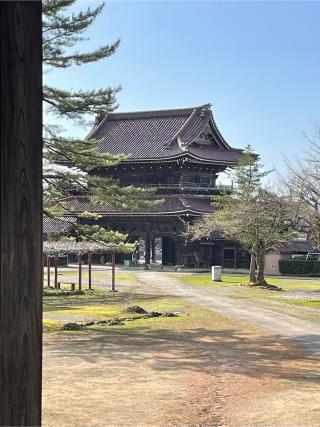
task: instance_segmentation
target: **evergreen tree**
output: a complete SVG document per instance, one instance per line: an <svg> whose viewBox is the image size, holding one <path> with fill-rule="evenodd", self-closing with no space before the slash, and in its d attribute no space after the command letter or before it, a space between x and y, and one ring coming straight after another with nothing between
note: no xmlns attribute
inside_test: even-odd
<svg viewBox="0 0 320 427"><path fill-rule="evenodd" d="M245 195L249 195L256 191L261 185L261 180L272 171L264 171L263 166L260 162L260 158L254 152L251 146L249 144L245 149L241 158L234 172L235 176L235 182L236 184L235 189L241 198L245 196Z"/></svg>
<svg viewBox="0 0 320 427"><path fill-rule="evenodd" d="M153 206L149 196L151 191L132 187L119 187L113 179L99 176L95 172L95 168L108 167L116 165L124 159L124 155L111 155L107 153L99 153L97 149L99 141L88 139L80 139L66 136L62 127L56 124L59 119L67 119L78 125L89 125L88 118L96 118L97 123L109 112L113 111L117 107L116 96L121 87L109 87L86 90L63 90L44 83L43 90L43 100L46 113L55 119L54 123L44 123L44 214L54 218L61 217L66 213L67 209L63 202L66 197L79 194L88 196L93 203L104 202L111 202L116 207L130 209ZM119 45L119 40L89 52L79 52L74 48L85 39L83 35L103 9L104 4L82 11L74 13L69 12L70 7L74 6L75 0L46 0L43 4L43 57L45 74L53 69L64 69L83 65L108 58L116 51ZM88 227L85 234L91 234Z"/></svg>

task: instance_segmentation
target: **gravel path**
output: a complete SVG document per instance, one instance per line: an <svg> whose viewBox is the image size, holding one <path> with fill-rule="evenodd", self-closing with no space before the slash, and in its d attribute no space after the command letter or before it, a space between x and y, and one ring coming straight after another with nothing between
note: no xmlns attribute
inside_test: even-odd
<svg viewBox="0 0 320 427"><path fill-rule="evenodd" d="M203 288L185 284L180 282L167 273L147 271L143 271L134 273L139 280L147 285L164 290L169 293L189 300L205 308L222 314L230 317L238 319L259 327L282 339L286 339L320 354L320 328L318 324L299 319L267 309L259 307L246 301L236 300L219 294L213 289Z"/></svg>

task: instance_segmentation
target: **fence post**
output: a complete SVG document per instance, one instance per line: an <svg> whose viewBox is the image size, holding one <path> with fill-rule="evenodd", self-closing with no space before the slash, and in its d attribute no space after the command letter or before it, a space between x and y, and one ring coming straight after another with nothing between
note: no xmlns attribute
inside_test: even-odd
<svg viewBox="0 0 320 427"><path fill-rule="evenodd" d="M112 287L111 291L114 292L116 292L115 285L115 259L116 255L115 251L112 251Z"/></svg>
<svg viewBox="0 0 320 427"><path fill-rule="evenodd" d="M58 257L56 254L54 257L54 286L56 290L58 287Z"/></svg>
<svg viewBox="0 0 320 427"><path fill-rule="evenodd" d="M47 256L47 285L49 288L51 284L50 275L50 268L51 258L48 254Z"/></svg>
<svg viewBox="0 0 320 427"><path fill-rule="evenodd" d="M78 260L79 276L78 284L79 286L79 290L83 289L82 288L82 255L80 252L78 255Z"/></svg>
<svg viewBox="0 0 320 427"><path fill-rule="evenodd" d="M92 278L91 274L92 260L92 256L90 252L88 255L88 287L91 291L92 287Z"/></svg>

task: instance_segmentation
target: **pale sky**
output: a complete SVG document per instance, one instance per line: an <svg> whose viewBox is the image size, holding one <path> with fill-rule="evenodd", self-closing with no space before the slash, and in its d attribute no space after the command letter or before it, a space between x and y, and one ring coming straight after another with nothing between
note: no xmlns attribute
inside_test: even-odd
<svg viewBox="0 0 320 427"><path fill-rule="evenodd" d="M310 128L310 122L320 120L320 62L319 53L320 31L320 2L222 2L208 1L151 1L109 1L88 33L90 41L83 43L84 50L121 38L121 45L114 56L99 62L67 70L55 71L45 75L46 82L61 88L87 89L120 85L124 88L118 97L119 111L146 110L197 106L206 103L212 103L214 115L221 132L230 145L241 148L250 143L261 156L262 162L269 168L283 169L282 155L301 156L308 145L302 133ZM87 131L68 125L68 132L73 136L84 136ZM97 5L96 1L79 0L77 9Z"/></svg>

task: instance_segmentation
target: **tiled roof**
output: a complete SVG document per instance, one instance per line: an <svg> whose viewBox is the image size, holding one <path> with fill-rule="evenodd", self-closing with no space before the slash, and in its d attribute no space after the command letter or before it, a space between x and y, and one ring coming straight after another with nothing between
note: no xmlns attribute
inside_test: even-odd
<svg viewBox="0 0 320 427"><path fill-rule="evenodd" d="M273 250L282 254L288 254L301 253L316 252L316 250L315 245L311 242L307 240L303 240L305 241L297 241L279 242L275 244L272 248Z"/></svg>
<svg viewBox="0 0 320 427"><path fill-rule="evenodd" d="M105 203L100 203L92 204L88 198L84 196L73 196L64 200L63 204L68 210L70 215L77 215L85 211L100 214L113 216L116 215L128 215L132 216L137 215L177 214L183 214L190 213L197 214L214 212L210 204L211 200L210 198L185 195L162 195L157 197L164 201L153 210L138 210L129 212L124 210L114 208L111 204Z"/></svg>
<svg viewBox="0 0 320 427"><path fill-rule="evenodd" d="M74 217L68 217L67 221L62 219L55 219L48 217L44 215L43 218L43 233L46 234L58 234L65 233L71 230L73 226L72 224L76 222L76 218Z"/></svg>
<svg viewBox="0 0 320 427"><path fill-rule="evenodd" d="M123 153L129 157L128 161L141 160L154 160L162 158L173 158L191 155L203 160L231 164L237 162L241 156L241 150L231 148L221 134L216 124L209 104L197 107L183 109L120 113L109 113L91 132L87 137L101 140L99 147L101 153L106 152L117 154ZM209 126L212 136L211 146L203 145L203 149L199 148L199 136Z"/></svg>

